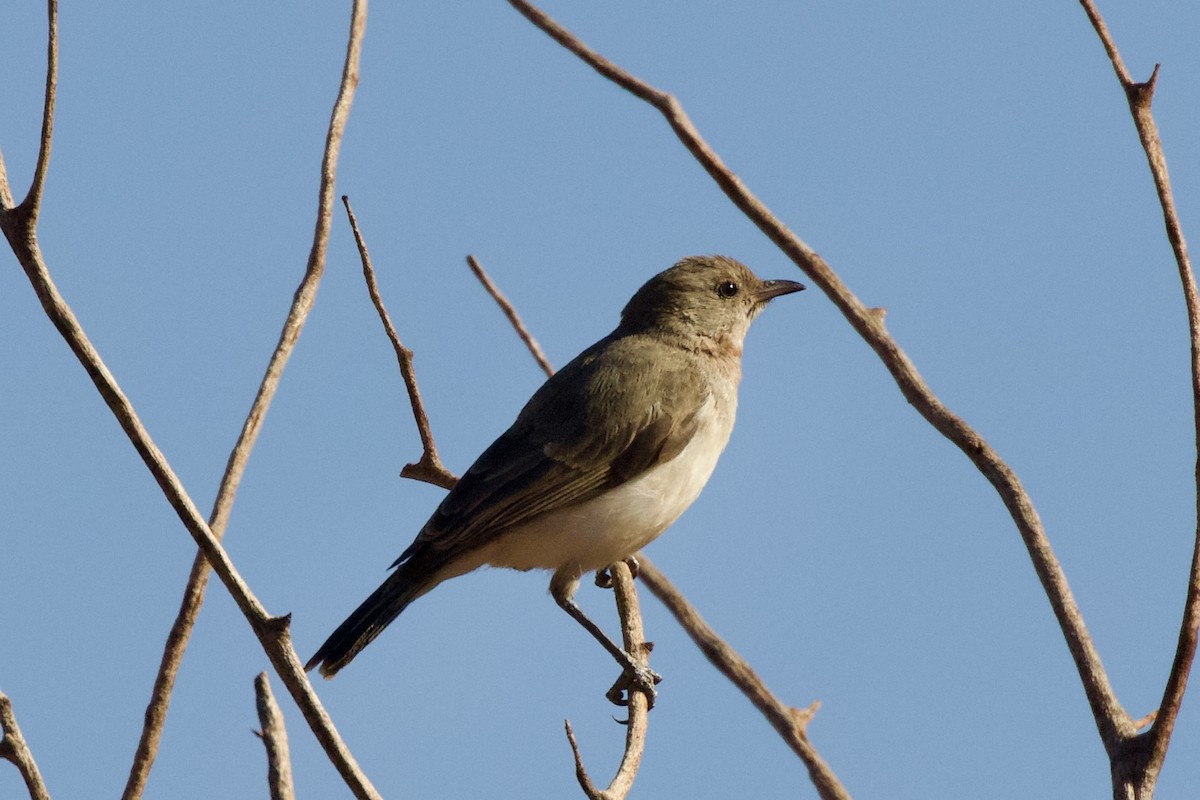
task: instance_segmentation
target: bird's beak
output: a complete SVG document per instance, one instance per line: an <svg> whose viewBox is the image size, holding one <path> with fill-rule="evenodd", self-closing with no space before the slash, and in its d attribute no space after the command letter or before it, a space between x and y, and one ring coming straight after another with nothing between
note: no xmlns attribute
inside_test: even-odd
<svg viewBox="0 0 1200 800"><path fill-rule="evenodd" d="M804 290L806 288L803 284L793 281L779 279L781 280L768 280L762 281L756 292L756 299L761 303L765 303L776 297Z"/></svg>

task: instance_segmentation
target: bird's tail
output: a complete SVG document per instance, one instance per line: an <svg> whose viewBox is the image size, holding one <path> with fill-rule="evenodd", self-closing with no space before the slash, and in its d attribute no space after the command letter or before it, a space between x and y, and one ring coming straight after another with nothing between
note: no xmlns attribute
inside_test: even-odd
<svg viewBox="0 0 1200 800"><path fill-rule="evenodd" d="M355 610L328 638L305 665L305 670L309 671L320 664L320 674L328 679L332 677L370 643L414 600L424 594L432 587L427 580L414 579L413 570L407 568L408 564L403 564Z"/></svg>

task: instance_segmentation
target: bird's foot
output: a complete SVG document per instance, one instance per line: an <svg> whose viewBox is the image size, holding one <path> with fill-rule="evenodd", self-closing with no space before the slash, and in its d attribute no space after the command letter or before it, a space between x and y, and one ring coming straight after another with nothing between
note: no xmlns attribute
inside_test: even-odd
<svg viewBox="0 0 1200 800"><path fill-rule="evenodd" d="M607 589L611 589L615 583L609 567L596 570L595 577L595 585L600 588ZM640 572L640 564L636 556L630 556L622 561L629 567L631 573L631 577L636 580Z"/></svg>
<svg viewBox="0 0 1200 800"><path fill-rule="evenodd" d="M647 697L647 710L653 709L657 695L655 685L662 681L662 676L649 668L631 662L606 694L607 699L615 705L627 706L632 692L639 691Z"/></svg>
<svg viewBox="0 0 1200 800"><path fill-rule="evenodd" d="M640 572L640 563L634 554L624 559L624 562L628 567L631 573L631 577L636 580L639 576Z"/></svg>

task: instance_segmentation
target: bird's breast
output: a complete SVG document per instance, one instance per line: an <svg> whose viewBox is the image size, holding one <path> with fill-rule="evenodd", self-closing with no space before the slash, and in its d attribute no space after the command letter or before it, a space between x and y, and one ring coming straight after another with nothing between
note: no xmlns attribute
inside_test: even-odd
<svg viewBox="0 0 1200 800"><path fill-rule="evenodd" d="M632 555L655 539L693 503L710 477L731 433L736 409L736 399L719 401L710 396L698 412L696 433L676 457L584 503L545 514L499 537L487 548L484 563L524 570L537 568L552 569L573 568L581 573L601 568Z"/></svg>

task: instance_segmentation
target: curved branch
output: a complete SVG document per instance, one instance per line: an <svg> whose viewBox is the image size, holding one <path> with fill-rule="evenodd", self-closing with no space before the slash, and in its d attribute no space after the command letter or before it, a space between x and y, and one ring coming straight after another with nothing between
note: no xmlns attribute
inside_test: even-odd
<svg viewBox="0 0 1200 800"><path fill-rule="evenodd" d="M24 739L12 709L11 700L1 691L0 694L0 759L8 760L18 769L27 787L31 800L50 800L49 794L31 752Z"/></svg>
<svg viewBox="0 0 1200 800"><path fill-rule="evenodd" d="M910 359L885 329L881 316L872 312L846 286L823 259L779 220L719 158L695 127L677 99L630 74L591 49L539 9L524 0L509 0L510 4L543 31L606 78L658 109L680 140L735 205L825 292L863 339L873 348L893 377L905 399L940 433L960 448L994 487L1016 524L1071 652L1102 740L1110 752L1133 731L1132 721L1119 703L1031 499L1013 471L975 430L950 410L931 391Z"/></svg>
<svg viewBox="0 0 1200 800"><path fill-rule="evenodd" d="M1162 211L1167 237L1175 257L1186 305L1190 344L1194 423L1197 454L1197 524L1186 597L1174 659L1152 727L1145 734L1149 743L1136 769L1143 770L1151 788L1163 762L1187 685L1200 637L1200 297L1173 198L1164 151L1151 108L1160 66L1155 66L1149 80L1144 83L1135 82L1126 68L1101 16L1091 0L1080 1L1104 47L1127 99L1130 111L1151 172Z"/></svg>

